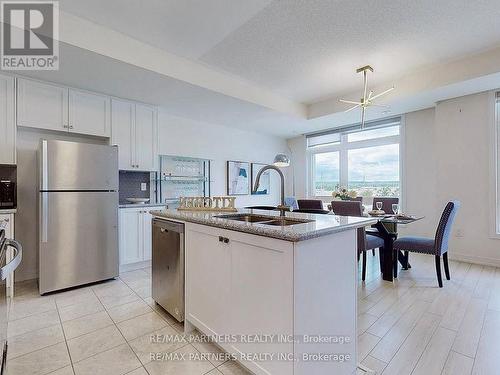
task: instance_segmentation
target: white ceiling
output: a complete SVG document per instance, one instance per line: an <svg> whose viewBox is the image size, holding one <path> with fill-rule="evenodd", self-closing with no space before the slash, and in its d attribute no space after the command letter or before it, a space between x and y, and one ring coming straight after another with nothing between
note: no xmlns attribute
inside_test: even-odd
<svg viewBox="0 0 500 375"><path fill-rule="evenodd" d="M127 0L61 0L60 5L63 10L105 26L167 51L202 63L252 82L299 102L311 103L358 89L362 80L353 72L356 67L366 64L374 65L373 85L390 81L408 73L437 63L452 60L500 45L500 7L497 0L421 0L417 1L399 0L212 0L151 0L147 1Z"/></svg>

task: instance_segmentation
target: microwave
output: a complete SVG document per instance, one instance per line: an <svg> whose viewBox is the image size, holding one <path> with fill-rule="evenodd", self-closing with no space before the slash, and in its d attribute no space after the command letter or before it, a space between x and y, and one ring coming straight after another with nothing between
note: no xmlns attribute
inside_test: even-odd
<svg viewBox="0 0 500 375"><path fill-rule="evenodd" d="M5 180L1 179L0 182L0 209L9 209L16 208L17 204L16 183L11 180Z"/></svg>

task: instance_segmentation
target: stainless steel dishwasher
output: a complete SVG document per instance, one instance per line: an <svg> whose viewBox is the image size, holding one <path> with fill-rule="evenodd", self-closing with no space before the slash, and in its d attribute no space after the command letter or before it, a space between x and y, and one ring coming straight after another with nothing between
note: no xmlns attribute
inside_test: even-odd
<svg viewBox="0 0 500 375"><path fill-rule="evenodd" d="M184 224L155 218L153 221L153 229L152 242L153 246L152 255L152 296L154 300L180 322L184 321L184 256Z"/></svg>

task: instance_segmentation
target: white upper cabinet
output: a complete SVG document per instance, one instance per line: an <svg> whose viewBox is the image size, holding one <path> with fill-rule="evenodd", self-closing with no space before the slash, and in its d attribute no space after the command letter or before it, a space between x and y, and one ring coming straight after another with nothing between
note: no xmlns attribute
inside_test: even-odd
<svg viewBox="0 0 500 375"><path fill-rule="evenodd" d="M16 164L16 132L14 116L15 105L14 104L14 78L12 77L0 75L0 164Z"/></svg>
<svg viewBox="0 0 500 375"><path fill-rule="evenodd" d="M157 142L157 110L153 107L140 104L136 104L135 113L135 123L136 127L135 132L137 142L136 143L136 163L139 167L140 170L151 171L155 170L155 165L157 150L156 144Z"/></svg>
<svg viewBox="0 0 500 375"><path fill-rule="evenodd" d="M52 130L65 131L69 131L68 118L68 89L60 86L19 78L17 81L17 125L22 126Z"/></svg>
<svg viewBox="0 0 500 375"><path fill-rule="evenodd" d="M119 146L119 169L126 170L155 171L157 154L157 111L155 107L145 105L131 102L119 99L112 99L111 131L111 144Z"/></svg>
<svg viewBox="0 0 500 375"><path fill-rule="evenodd" d="M110 129L110 98L106 96L79 90L69 89L69 131L82 134L105 137L109 137L111 132Z"/></svg>
<svg viewBox="0 0 500 375"><path fill-rule="evenodd" d="M135 116L135 104L132 102L116 99L111 99L111 144L119 146L119 170L130 170L135 169Z"/></svg>
<svg viewBox="0 0 500 375"><path fill-rule="evenodd" d="M87 135L106 137L110 137L110 97L89 92L22 78L17 78L17 125L27 127L70 132Z"/></svg>

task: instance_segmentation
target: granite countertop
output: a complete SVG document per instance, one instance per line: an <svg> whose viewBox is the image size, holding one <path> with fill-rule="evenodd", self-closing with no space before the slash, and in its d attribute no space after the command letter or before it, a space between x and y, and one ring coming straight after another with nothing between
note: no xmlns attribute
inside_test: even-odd
<svg viewBox="0 0 500 375"><path fill-rule="evenodd" d="M271 219L275 218L279 218L279 212L264 210L241 209L236 213L206 212L199 212L179 211L172 209L167 209L163 210L153 210L149 212L155 217L195 223L210 226L252 234L294 242L302 241L335 233L351 229L368 226L376 223L378 219L362 217L350 217L331 215L311 214L287 212L285 217L290 218L314 220L310 222L286 226L274 226L256 223L251 223L217 217L217 216L234 214L251 213L264 216L271 216Z"/></svg>
<svg viewBox="0 0 500 375"><path fill-rule="evenodd" d="M145 208L152 207L163 207L167 205L166 203L125 203L125 202L119 204L119 208L137 208L141 207Z"/></svg>
<svg viewBox="0 0 500 375"><path fill-rule="evenodd" d="M17 209L15 208L13 209L0 209L0 214L13 214L17 213Z"/></svg>

